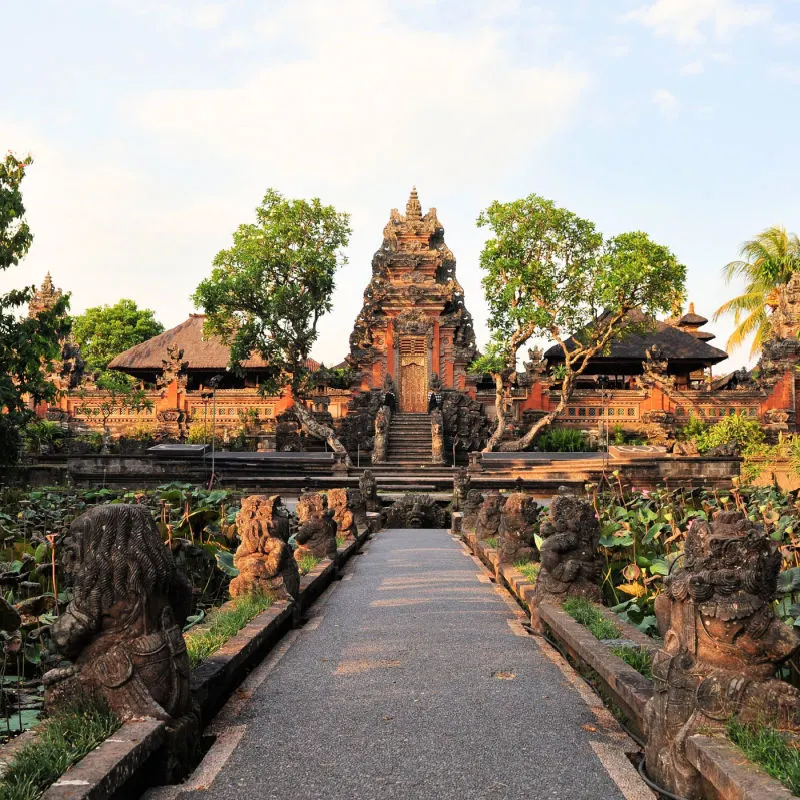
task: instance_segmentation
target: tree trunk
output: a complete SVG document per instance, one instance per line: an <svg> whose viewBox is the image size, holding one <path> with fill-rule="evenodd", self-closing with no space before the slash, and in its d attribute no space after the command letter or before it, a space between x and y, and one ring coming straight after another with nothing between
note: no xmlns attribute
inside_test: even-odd
<svg viewBox="0 0 800 800"><path fill-rule="evenodd" d="M495 383L495 405L497 417L497 424L487 443L482 452L492 452L498 445L501 442L507 426L506 421L506 389L504 377L500 372L493 375Z"/></svg>
<svg viewBox="0 0 800 800"><path fill-rule="evenodd" d="M321 423L313 417L312 413L305 407L301 401L295 400L293 409L303 429L310 435L316 438L326 441L328 445L333 452L342 456L346 465L350 467L352 464L346 449L336 435L333 429Z"/></svg>
<svg viewBox="0 0 800 800"><path fill-rule="evenodd" d="M538 433L553 422L565 408L573 392L576 373L569 370L562 383L560 400L557 407L541 418L521 437L511 442L501 443L497 450L504 452L516 452L524 450L531 444Z"/></svg>

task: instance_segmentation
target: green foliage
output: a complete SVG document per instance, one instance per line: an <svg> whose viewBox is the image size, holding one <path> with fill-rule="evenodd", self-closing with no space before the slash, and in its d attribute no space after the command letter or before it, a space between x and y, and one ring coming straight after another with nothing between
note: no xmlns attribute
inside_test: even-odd
<svg viewBox="0 0 800 800"><path fill-rule="evenodd" d="M185 637L190 664L193 669L205 659L214 653L256 616L271 606L274 600L271 596L259 595L242 596L234 600L228 608L211 612L208 617L207 626L190 631Z"/></svg>
<svg viewBox="0 0 800 800"><path fill-rule="evenodd" d="M147 309L139 309L135 301L122 298L113 306L106 305L89 308L82 314L75 316L72 321L72 331L86 363L86 371L97 372L105 370L111 360L124 351L162 332L165 327L155 319L154 311Z"/></svg>
<svg viewBox="0 0 800 800"><path fill-rule="evenodd" d="M727 726L728 736L744 753L748 759L761 767L770 775L780 781L795 794L800 794L800 750L778 731L769 726L744 724L732 719Z"/></svg>
<svg viewBox="0 0 800 800"><path fill-rule="evenodd" d="M743 345L748 338L753 337L750 355L754 356L760 351L763 341L769 336L770 324L767 302L772 299L775 289L789 282L793 272L800 270L800 240L796 234L790 234L781 226L772 226L744 243L740 251L741 259L729 263L723 269L723 275L728 283L741 278L746 280L745 290L741 294L724 303L713 315L714 322L727 315L733 315L736 328L727 341L727 350L733 350Z"/></svg>
<svg viewBox="0 0 800 800"><path fill-rule="evenodd" d="M234 234L232 248L217 253L211 276L200 283L193 297L196 306L204 308L207 315L206 329L231 345L231 366L236 368L256 351L271 365L261 387L267 394L279 394L289 384L296 396L302 397L308 386L309 372L305 363L316 337L319 318L330 310L336 269L347 260L341 251L350 239L349 215L337 212L332 206L323 206L320 200L289 200L270 188L256 211L256 224L242 224Z"/></svg>
<svg viewBox="0 0 800 800"><path fill-rule="evenodd" d="M582 431L570 428L551 428L539 434L535 441L535 447L539 450L545 452L585 452L595 449L589 443Z"/></svg>
<svg viewBox="0 0 800 800"><path fill-rule="evenodd" d="M578 622L588 628L597 639L619 639L621 634L618 627L604 616L592 603L583 598L571 597L566 600L562 606L565 612Z"/></svg>
<svg viewBox="0 0 800 800"><path fill-rule="evenodd" d="M610 343L626 321L627 313L636 308L651 314L671 311L682 298L686 269L667 248L652 242L644 232L625 233L605 241L593 223L535 194L509 203L493 202L478 218L479 227L490 227L491 234L481 254L482 282L490 313L489 322L491 341L486 356L470 366L471 371L487 370L495 376L501 375L506 393L515 370L518 350L534 336L556 340L564 352L564 375L561 388L563 404L571 396L575 377L583 372L590 359ZM522 446L528 445L538 429L549 423L555 415L546 415L521 439ZM502 418L488 446L497 444L505 426Z"/></svg>
<svg viewBox="0 0 800 800"><path fill-rule="evenodd" d="M642 648L629 646L612 648L612 653L621 659L627 664L648 679L652 679L652 654L647 650Z"/></svg>
<svg viewBox="0 0 800 800"><path fill-rule="evenodd" d="M700 431L693 436L700 453L704 453L716 447L726 445L735 445L745 455L761 447L766 442L764 433L758 420L736 414L721 418L708 428L701 429L700 423L692 423L690 418L691 429Z"/></svg>
<svg viewBox="0 0 800 800"><path fill-rule="evenodd" d="M486 539L485 538L484 543L485 547L492 549L496 549L498 544L498 537L490 537Z"/></svg>
<svg viewBox="0 0 800 800"><path fill-rule="evenodd" d="M33 296L33 286L0 294L0 466L15 463L19 454L20 430L32 416L28 403L53 402L57 388L45 378L53 362L60 355L61 343L69 333L68 296L61 297L51 309L31 317L19 318L19 313ZM32 162L30 157L20 160L10 153L0 163L0 271L19 263L29 250L33 238L24 216L25 212L20 187L26 169Z"/></svg>
<svg viewBox="0 0 800 800"><path fill-rule="evenodd" d="M50 719L39 727L39 735L36 740L22 747L3 775L0 784L0 800L35 800L65 772L119 728L120 723L116 716L101 704L86 700Z"/></svg>
<svg viewBox="0 0 800 800"><path fill-rule="evenodd" d="M187 436L188 443L193 444L199 444L210 443L212 438L212 425L209 423L204 423L200 421L195 421L190 424Z"/></svg>
<svg viewBox="0 0 800 800"><path fill-rule="evenodd" d="M36 419L28 423L24 430L24 439L28 450L34 453L38 453L47 448L60 445L63 441L65 437L65 429L57 422L41 419Z"/></svg>
<svg viewBox="0 0 800 800"><path fill-rule="evenodd" d="M514 564L514 567L522 573L530 582L535 583L541 565L536 562L525 561L521 561Z"/></svg>
<svg viewBox="0 0 800 800"><path fill-rule="evenodd" d="M310 554L308 554L301 557L298 561L298 568L301 575L306 575L318 565L321 559Z"/></svg>

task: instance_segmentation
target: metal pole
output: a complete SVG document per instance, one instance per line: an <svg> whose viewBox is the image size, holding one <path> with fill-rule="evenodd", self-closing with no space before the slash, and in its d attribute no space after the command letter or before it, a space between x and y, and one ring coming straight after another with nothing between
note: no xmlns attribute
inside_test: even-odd
<svg viewBox="0 0 800 800"><path fill-rule="evenodd" d="M213 391L213 401L212 424L212 453L211 476L209 484L209 490L212 488L215 481L215 441L216 419L216 386Z"/></svg>

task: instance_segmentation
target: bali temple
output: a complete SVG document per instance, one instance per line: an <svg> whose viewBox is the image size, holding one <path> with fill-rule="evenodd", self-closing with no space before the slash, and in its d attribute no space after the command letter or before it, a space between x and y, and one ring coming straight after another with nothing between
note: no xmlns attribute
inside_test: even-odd
<svg viewBox="0 0 800 800"><path fill-rule="evenodd" d="M396 385L400 412L424 412L426 408L430 376L435 372L445 389L466 389L468 365L478 356L471 316L465 306L463 290L456 277L456 259L444 240L444 230L433 207L423 215L417 191L413 188L403 216L394 208L383 232L383 243L372 259L372 276L364 294L364 304L350 337L350 354L346 362L357 374L356 387L361 390L380 389L388 375Z"/></svg>
<svg viewBox="0 0 800 800"><path fill-rule="evenodd" d="M412 189L403 214L393 208L371 266L371 275L342 366L348 367L350 383L334 386L322 379L309 403L311 410L334 429L350 452L369 453L375 445L379 413L386 391L394 392L397 411L383 434L388 440L387 461L409 462L430 451L430 425L425 415L432 390L441 398L440 434L448 457L482 448L496 413L494 387L489 377L469 373L478 352L473 325L456 272L456 259L445 242L443 227L433 207L424 214L416 189ZM576 427L591 433L613 426L654 441L662 440L693 415L711 420L734 413L759 419L769 432L796 431L797 407L796 367L800 362L800 273L772 296L771 331L756 369L715 376L728 354L710 343L714 336L704 328L708 321L690 306L686 313L660 322L635 310L609 350L593 359L556 424ZM122 407L107 420L114 434L123 434L133 425L151 421L162 437L185 438L192 424L206 421L212 413L219 431L234 433L246 417L257 422L267 446L279 449L322 448L323 443L299 437L290 397L264 397L257 388L267 365L255 355L245 363L243 377L228 371L229 349L220 339L204 334L202 314L194 314L179 325L118 355L109 365L136 378L146 389L153 406L138 413ZM515 379L509 435L514 435L557 406L559 398L558 366L564 359L558 346L532 351ZM38 411L82 431L103 427L98 409L108 398L88 381L77 394L73 382L62 381L59 405ZM61 295L49 275L29 306L31 315L49 307Z"/></svg>

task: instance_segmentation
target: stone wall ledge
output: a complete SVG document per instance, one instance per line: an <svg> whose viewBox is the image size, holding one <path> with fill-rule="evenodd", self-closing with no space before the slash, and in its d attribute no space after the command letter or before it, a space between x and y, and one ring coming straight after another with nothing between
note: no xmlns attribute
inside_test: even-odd
<svg viewBox="0 0 800 800"><path fill-rule="evenodd" d="M224 704L255 665L260 662L297 620L300 608L306 609L319 597L336 576L339 568L353 556L380 524L379 513L369 527L338 553L335 561L326 558L301 579L300 604L280 599L255 617L218 650L198 665L192 672L190 685L193 698L200 706L203 720L206 724ZM75 765L42 795L48 800L104 800L125 796L130 786L144 783L148 760L164 744L166 724L157 720L146 718L128 722ZM34 739L37 733L34 728L0 749L0 766L12 759L20 746L14 741Z"/></svg>
<svg viewBox="0 0 800 800"><path fill-rule="evenodd" d="M538 609L540 617L547 625L553 637L573 658L594 670L612 700L627 715L629 727L642 738L646 738L644 731L644 708L653 691L651 682L615 655L584 626L577 622L558 605L544 602ZM788 800L796 797L784 786L746 758L742 751L726 738L694 735L687 740L687 752L689 759L702 775L707 799L712 800ZM505 584L509 591L528 608L534 585L512 566L498 565L497 551L477 541L474 532L462 532L461 537L497 580ZM606 608L595 604L601 613L619 627L623 637L652 652L659 648L660 643L650 638Z"/></svg>
<svg viewBox="0 0 800 800"><path fill-rule="evenodd" d="M725 800L789 800L797 797L791 791L756 765L746 759L741 750L725 738L699 735L688 737L686 744L686 752L689 760L702 775L709 796Z"/></svg>
<svg viewBox="0 0 800 800"><path fill-rule="evenodd" d="M43 794L43 800L105 800L121 790L148 761L164 742L166 734L166 723L149 717L127 722L67 772Z"/></svg>

